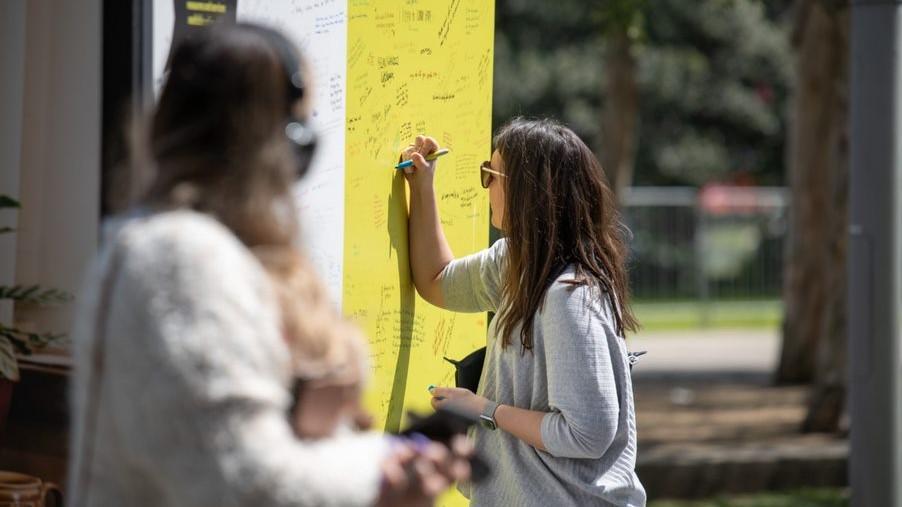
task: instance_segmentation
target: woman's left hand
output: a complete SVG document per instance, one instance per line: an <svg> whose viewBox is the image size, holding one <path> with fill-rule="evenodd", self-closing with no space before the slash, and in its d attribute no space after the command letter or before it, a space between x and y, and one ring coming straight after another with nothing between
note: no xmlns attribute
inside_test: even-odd
<svg viewBox="0 0 902 507"><path fill-rule="evenodd" d="M437 409L451 403L455 406L474 413L478 415L482 413L488 401L486 398L477 395L468 389L452 387L435 387L430 390L432 397L431 403L433 408Z"/></svg>

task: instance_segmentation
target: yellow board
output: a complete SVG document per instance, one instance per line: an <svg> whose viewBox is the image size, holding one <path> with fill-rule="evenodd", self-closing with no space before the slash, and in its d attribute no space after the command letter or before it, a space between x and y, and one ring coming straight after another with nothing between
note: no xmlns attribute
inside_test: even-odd
<svg viewBox="0 0 902 507"><path fill-rule="evenodd" d="M437 309L416 295L409 270L407 216L408 196L403 174L393 168L400 151L420 133L431 135L452 152L439 159L435 185L444 230L457 258L488 247L488 198L479 184L479 164L490 157L494 3L484 0L349 0L347 90L345 224L343 311L362 326L371 340L375 373L366 402L385 431L395 431L403 425L405 410L430 411L427 385L453 385L453 369L441 356L460 358L485 343L486 314L458 314ZM461 505L464 499L456 494L446 496L440 504Z"/></svg>

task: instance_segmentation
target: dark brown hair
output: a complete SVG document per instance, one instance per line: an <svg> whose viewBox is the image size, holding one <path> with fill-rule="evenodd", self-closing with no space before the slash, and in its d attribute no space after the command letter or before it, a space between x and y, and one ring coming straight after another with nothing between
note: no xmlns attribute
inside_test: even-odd
<svg viewBox="0 0 902 507"><path fill-rule="evenodd" d="M251 24L223 24L198 31L179 45L173 53L168 74L150 128L148 160L155 166L156 176L144 200L151 206L187 207L211 214L229 228L248 247L281 245L287 247L295 241L297 227L291 199L291 189L298 172L284 130L293 105L288 88L290 82L279 47L274 47L273 40L285 37L272 30Z"/></svg>
<svg viewBox="0 0 902 507"><path fill-rule="evenodd" d="M505 213L503 226L508 244L502 291L504 307L498 314L503 347L512 344L515 326L522 324L519 338L523 350L531 350L533 345L533 319L542 306L547 289L568 265L574 266L576 276L567 283L587 286L609 299L614 314L617 333L622 336L628 331L635 331L639 325L630 310L628 280L625 264L628 249L623 236L626 230L621 222L615 199L598 160L588 147L567 127L549 119L531 120L516 118L500 129L493 142L502 159L506 176L498 181L505 185Z"/></svg>

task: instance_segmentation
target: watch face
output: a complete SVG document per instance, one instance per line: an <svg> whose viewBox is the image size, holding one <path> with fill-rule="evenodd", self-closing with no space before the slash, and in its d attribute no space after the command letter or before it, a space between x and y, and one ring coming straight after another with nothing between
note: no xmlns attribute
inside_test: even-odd
<svg viewBox="0 0 902 507"><path fill-rule="evenodd" d="M494 421L491 417L484 415L480 415L479 417L481 422L483 426L489 429L494 430L496 429L496 425Z"/></svg>

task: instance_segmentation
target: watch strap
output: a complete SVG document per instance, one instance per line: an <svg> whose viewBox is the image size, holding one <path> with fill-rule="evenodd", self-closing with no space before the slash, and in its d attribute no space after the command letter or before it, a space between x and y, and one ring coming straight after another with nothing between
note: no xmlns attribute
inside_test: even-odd
<svg viewBox="0 0 902 507"><path fill-rule="evenodd" d="M499 405L498 403L488 399L482 413L480 414L480 418L486 426L493 430L496 429L497 425L494 415Z"/></svg>

